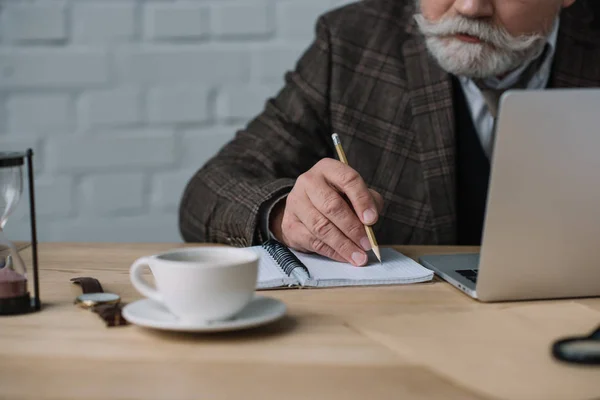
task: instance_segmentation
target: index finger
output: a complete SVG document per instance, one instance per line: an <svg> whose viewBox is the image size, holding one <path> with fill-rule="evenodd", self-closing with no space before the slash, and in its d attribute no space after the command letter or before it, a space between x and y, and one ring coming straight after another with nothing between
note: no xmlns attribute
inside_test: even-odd
<svg viewBox="0 0 600 400"><path fill-rule="evenodd" d="M374 224L378 218L377 208L374 200L366 184L358 172L349 166L339 161L334 160L323 169L323 175L328 183L340 192L344 193L350 202L357 215L363 224L370 225Z"/></svg>

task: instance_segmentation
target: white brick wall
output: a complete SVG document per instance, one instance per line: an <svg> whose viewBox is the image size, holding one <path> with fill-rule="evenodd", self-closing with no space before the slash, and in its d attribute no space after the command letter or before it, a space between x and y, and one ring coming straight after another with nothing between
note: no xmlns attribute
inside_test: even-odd
<svg viewBox="0 0 600 400"><path fill-rule="evenodd" d="M66 10L64 2L57 2L52 4L30 4L8 3L5 6L0 20L2 36L11 42L40 41L59 41L67 39L66 20Z"/></svg>
<svg viewBox="0 0 600 400"><path fill-rule="evenodd" d="M80 127L85 128L89 128L115 125L113 126L141 123L142 121L141 91L135 87L130 87L125 85L111 89L89 90L83 93L78 104L78 115Z"/></svg>
<svg viewBox="0 0 600 400"><path fill-rule="evenodd" d="M64 90L83 89L110 85L108 53L104 50L92 47L74 46L17 46L3 45L0 49L0 91L5 92L9 89L16 91L25 89L42 91L46 89Z"/></svg>
<svg viewBox="0 0 600 400"><path fill-rule="evenodd" d="M180 241L177 225L177 210L184 186L197 169L212 156L251 118L263 108L265 101L281 88L284 73L290 69L312 39L318 15L349 0L0 0L0 150L24 150L32 146L35 154L38 233L40 241ZM27 240L29 236L28 193L26 187L20 205L6 226L7 234L14 239Z"/></svg>
<svg viewBox="0 0 600 400"><path fill-rule="evenodd" d="M224 1L213 5L211 9L211 27L214 34L223 38L231 37L250 38L265 36L269 35L273 31L271 10L266 1L242 1L228 2Z"/></svg>
<svg viewBox="0 0 600 400"><path fill-rule="evenodd" d="M209 13L208 6L191 2L187 3L165 4L149 4L145 7L143 20L145 37L150 40L169 40L178 39L192 41L207 37L209 32Z"/></svg>
<svg viewBox="0 0 600 400"><path fill-rule="evenodd" d="M143 213L145 209L146 200L144 194L146 180L144 173L113 173L109 174L92 174L82 183L82 187L84 196L81 200L83 204L83 212L89 215L107 216L116 215L133 215Z"/></svg>
<svg viewBox="0 0 600 400"><path fill-rule="evenodd" d="M151 123L164 124L191 123L200 123L209 120L209 90L198 85L194 86L188 85L181 85L177 86L169 86L150 89L147 98L148 105L147 110L148 119Z"/></svg>
<svg viewBox="0 0 600 400"><path fill-rule="evenodd" d="M49 134L69 130L73 121L71 108L71 101L69 96L65 94L15 94L9 97L6 103L8 132L13 134L28 133L36 133Z"/></svg>
<svg viewBox="0 0 600 400"><path fill-rule="evenodd" d="M77 2L71 6L72 36L73 43L82 43L97 44L105 42L127 42L132 40L136 34L137 28L135 22L135 12L137 4L133 2L124 4L112 4L109 2L99 2L85 3Z"/></svg>

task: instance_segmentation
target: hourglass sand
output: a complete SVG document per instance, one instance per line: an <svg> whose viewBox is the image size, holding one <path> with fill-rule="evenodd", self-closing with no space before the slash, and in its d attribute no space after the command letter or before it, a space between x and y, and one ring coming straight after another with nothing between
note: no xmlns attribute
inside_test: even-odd
<svg viewBox="0 0 600 400"><path fill-rule="evenodd" d="M32 151L30 150L26 153L0 152L0 246L8 250L9 254L0 266L0 315L19 314L41 309L38 294L37 261L37 243L35 239L35 217L33 195L33 175L31 159ZM18 204L23 190L23 183L22 168L25 158L28 158L31 220L32 226L32 242L34 259L35 295L33 303L28 288L28 277L26 265L14 243L6 238L4 230L7 220Z"/></svg>

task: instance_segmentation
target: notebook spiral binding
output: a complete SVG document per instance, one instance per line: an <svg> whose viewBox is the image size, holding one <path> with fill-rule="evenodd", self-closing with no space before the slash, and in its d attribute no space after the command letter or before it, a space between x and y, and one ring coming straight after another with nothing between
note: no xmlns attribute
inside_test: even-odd
<svg viewBox="0 0 600 400"><path fill-rule="evenodd" d="M288 276L291 276L292 271L296 268L301 268L309 276L309 272L306 267L287 247L276 240L270 239L263 243L262 246L269 254L273 259Z"/></svg>

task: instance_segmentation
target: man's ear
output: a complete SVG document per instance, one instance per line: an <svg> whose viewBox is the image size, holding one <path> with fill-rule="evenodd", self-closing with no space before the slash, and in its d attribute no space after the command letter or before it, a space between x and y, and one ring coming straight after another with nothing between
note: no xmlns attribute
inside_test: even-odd
<svg viewBox="0 0 600 400"><path fill-rule="evenodd" d="M563 8L565 8L569 7L574 4L576 0L563 0Z"/></svg>

